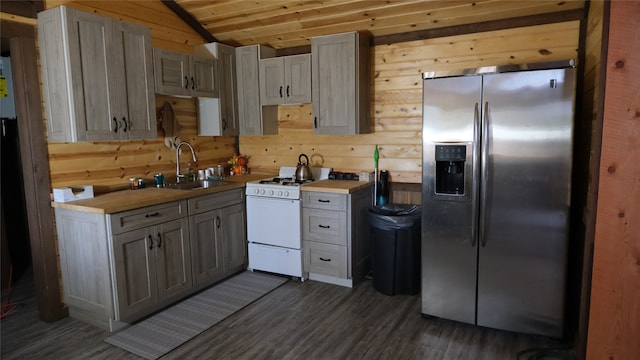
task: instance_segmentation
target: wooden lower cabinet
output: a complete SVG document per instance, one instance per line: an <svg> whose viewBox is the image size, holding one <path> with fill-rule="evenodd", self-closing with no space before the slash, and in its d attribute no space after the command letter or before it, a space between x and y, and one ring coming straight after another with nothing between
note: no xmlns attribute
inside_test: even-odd
<svg viewBox="0 0 640 360"><path fill-rule="evenodd" d="M69 308L70 316L113 332L120 329L201 289L245 269L247 263L244 188L235 189L112 214L103 214L56 207L55 211L65 303Z"/></svg>
<svg viewBox="0 0 640 360"><path fill-rule="evenodd" d="M191 267L191 257L188 222L185 217L157 225L139 229L113 236L114 254L114 262L116 294L119 319L125 321L134 320L145 315L151 310L180 299L189 293L193 286Z"/></svg>
<svg viewBox="0 0 640 360"><path fill-rule="evenodd" d="M191 245L192 243L193 272L195 280L195 287L200 288L205 287L246 268L247 261L246 216L244 198L244 189L237 189L218 194L212 194L189 199Z"/></svg>
<svg viewBox="0 0 640 360"><path fill-rule="evenodd" d="M318 191L302 191L303 243L304 271L309 273L309 279L350 287L362 279L369 272L371 265L371 248L368 235L369 229L366 211L372 202L372 186L348 194L330 193Z"/></svg>

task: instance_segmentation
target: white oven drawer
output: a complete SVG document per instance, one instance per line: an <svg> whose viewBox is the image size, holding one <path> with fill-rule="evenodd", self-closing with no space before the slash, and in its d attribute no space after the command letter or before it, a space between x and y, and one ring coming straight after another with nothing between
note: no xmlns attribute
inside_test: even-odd
<svg viewBox="0 0 640 360"><path fill-rule="evenodd" d="M301 248L302 227L301 224L301 209L300 200L292 200L246 196L247 225L247 240L251 242L278 246L297 249Z"/></svg>
<svg viewBox="0 0 640 360"><path fill-rule="evenodd" d="M304 280L302 262L302 251L298 249L283 248L253 243L248 243L249 270L259 270L299 277Z"/></svg>

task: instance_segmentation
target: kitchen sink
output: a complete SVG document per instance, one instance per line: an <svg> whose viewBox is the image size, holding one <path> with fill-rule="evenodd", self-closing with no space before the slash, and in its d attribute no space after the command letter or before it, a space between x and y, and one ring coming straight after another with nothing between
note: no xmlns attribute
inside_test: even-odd
<svg viewBox="0 0 640 360"><path fill-rule="evenodd" d="M209 188L219 186L225 185L229 183L228 181L210 180L199 180L197 181L191 181L176 183L172 183L166 184L165 188L171 189L188 190L193 190Z"/></svg>

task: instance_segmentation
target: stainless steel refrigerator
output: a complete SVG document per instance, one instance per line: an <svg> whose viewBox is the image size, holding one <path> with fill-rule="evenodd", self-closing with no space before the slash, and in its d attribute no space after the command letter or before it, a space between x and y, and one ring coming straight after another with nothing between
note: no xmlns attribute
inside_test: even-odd
<svg viewBox="0 0 640 360"><path fill-rule="evenodd" d="M423 77L423 191L421 309L422 314L493 328L558 337L563 335L566 285L575 86L575 69L572 61L558 63L499 68L494 67L445 73L425 73Z"/></svg>

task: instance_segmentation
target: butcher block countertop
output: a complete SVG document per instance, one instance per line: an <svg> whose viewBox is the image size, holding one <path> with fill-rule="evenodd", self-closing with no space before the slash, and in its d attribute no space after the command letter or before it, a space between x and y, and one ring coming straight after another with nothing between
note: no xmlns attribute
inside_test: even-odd
<svg viewBox="0 0 640 360"><path fill-rule="evenodd" d="M369 186L373 186L373 182L369 182L348 180L321 180L301 186L301 191L311 191L333 193L346 194L350 194Z"/></svg>
<svg viewBox="0 0 640 360"><path fill-rule="evenodd" d="M110 214L173 201L177 201L208 194L245 187L246 182L265 178L265 175L228 176L225 180L228 184L208 188L189 190L149 187L136 190L120 190L98 195L93 198L66 202L52 202L52 207L101 214ZM301 186L301 191L310 191L345 194L349 194L372 185L374 183L346 180L322 180Z"/></svg>
<svg viewBox="0 0 640 360"><path fill-rule="evenodd" d="M208 188L187 190L151 187L135 190L123 190L97 195L95 198L79 200L68 202L52 202L52 207L102 214L110 214L158 204L186 199L203 195L245 187L246 182L261 179L266 175L243 175L241 176L233 176L225 178L228 184Z"/></svg>

